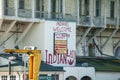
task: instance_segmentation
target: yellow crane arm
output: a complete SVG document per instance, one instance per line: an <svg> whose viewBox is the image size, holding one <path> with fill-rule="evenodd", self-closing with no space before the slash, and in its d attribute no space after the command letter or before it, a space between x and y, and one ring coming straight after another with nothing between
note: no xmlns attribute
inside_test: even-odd
<svg viewBox="0 0 120 80"><path fill-rule="evenodd" d="M29 54L29 80L38 80L38 76L39 72L40 68L39 70L41 64L42 56L41 51L39 50L28 50L20 49L22 50L10 49L5 49L4 52L7 53L12 53L25 54Z"/></svg>

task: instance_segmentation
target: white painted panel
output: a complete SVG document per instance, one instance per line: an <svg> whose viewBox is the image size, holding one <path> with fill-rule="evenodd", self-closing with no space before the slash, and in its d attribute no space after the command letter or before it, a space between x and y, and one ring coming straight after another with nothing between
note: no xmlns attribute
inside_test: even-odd
<svg viewBox="0 0 120 80"><path fill-rule="evenodd" d="M71 66L75 65L75 57L76 43L75 45L76 41L76 26L75 22L65 22L59 21L61 22L57 21L59 22L55 21L46 21L45 26L45 44L44 42L45 46L44 55L46 55L46 58L43 60L47 62L46 63L56 66ZM54 51L54 40L55 42L54 38L54 34L57 33L62 33L60 34L65 33L67 34L67 40L66 38L67 42L67 46L68 52L67 54L58 54L60 53L56 54Z"/></svg>

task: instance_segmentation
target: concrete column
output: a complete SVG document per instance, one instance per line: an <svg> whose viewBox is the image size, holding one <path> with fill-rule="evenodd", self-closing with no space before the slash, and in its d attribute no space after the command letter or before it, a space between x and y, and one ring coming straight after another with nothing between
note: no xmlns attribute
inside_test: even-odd
<svg viewBox="0 0 120 80"><path fill-rule="evenodd" d="M106 28L106 8L107 8L106 4L106 0L104 0L104 26L105 24L104 28Z"/></svg>
<svg viewBox="0 0 120 80"><path fill-rule="evenodd" d="M65 18L65 0L63 0L63 5L62 3L63 7L63 18Z"/></svg>
<svg viewBox="0 0 120 80"><path fill-rule="evenodd" d="M1 29L3 21L3 19L0 19L0 29Z"/></svg>
<svg viewBox="0 0 120 80"><path fill-rule="evenodd" d="M0 0L0 18L2 18L4 13L4 0Z"/></svg>
<svg viewBox="0 0 120 80"><path fill-rule="evenodd" d="M48 0L48 11L47 9L48 14L48 18L50 18L51 12L51 0Z"/></svg>
<svg viewBox="0 0 120 80"><path fill-rule="evenodd" d="M32 18L35 18L35 0L31 0L31 4L32 14Z"/></svg>
<svg viewBox="0 0 120 80"><path fill-rule="evenodd" d="M90 3L90 9L89 7L90 11L90 18L91 26L93 26L93 16L94 12L93 8L94 10L93 1L95 0L91 0L89 1Z"/></svg>
<svg viewBox="0 0 120 80"><path fill-rule="evenodd" d="M80 18L79 13L80 13L79 9L80 11L80 1L78 0L77 1L76 5L77 3L77 24L81 23L79 22Z"/></svg>
<svg viewBox="0 0 120 80"><path fill-rule="evenodd" d="M14 0L14 4L15 10L15 17L18 17L18 0Z"/></svg>

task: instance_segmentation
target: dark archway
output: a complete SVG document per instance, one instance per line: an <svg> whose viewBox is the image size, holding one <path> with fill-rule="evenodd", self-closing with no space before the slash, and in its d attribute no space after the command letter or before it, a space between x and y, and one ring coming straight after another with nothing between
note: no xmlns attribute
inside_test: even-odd
<svg viewBox="0 0 120 80"><path fill-rule="evenodd" d="M73 76L70 76L65 79L66 80L77 80L77 78Z"/></svg>
<svg viewBox="0 0 120 80"><path fill-rule="evenodd" d="M85 76L80 79L81 80L92 80L89 76Z"/></svg>
<svg viewBox="0 0 120 80"><path fill-rule="evenodd" d="M117 57L120 57L120 46L118 46L116 50L114 55Z"/></svg>

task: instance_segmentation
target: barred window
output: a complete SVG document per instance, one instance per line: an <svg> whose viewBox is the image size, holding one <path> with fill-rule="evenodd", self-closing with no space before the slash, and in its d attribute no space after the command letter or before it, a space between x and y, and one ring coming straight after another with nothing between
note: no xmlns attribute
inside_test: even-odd
<svg viewBox="0 0 120 80"><path fill-rule="evenodd" d="M1 78L1 80L7 80L8 76L6 75L2 75Z"/></svg>
<svg viewBox="0 0 120 80"><path fill-rule="evenodd" d="M16 76L15 75L11 75L10 78L10 80L16 80Z"/></svg>
<svg viewBox="0 0 120 80"><path fill-rule="evenodd" d="M19 0L19 9L24 9L25 2L24 4L25 1L23 0Z"/></svg>
<svg viewBox="0 0 120 80"><path fill-rule="evenodd" d="M110 17L113 18L114 18L115 5L115 2L113 1L111 1L110 6Z"/></svg>

